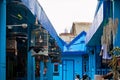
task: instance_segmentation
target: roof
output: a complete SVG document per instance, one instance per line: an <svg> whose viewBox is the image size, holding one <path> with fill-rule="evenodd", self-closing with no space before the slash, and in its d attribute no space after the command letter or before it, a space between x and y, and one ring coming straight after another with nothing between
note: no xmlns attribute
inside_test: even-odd
<svg viewBox="0 0 120 80"><path fill-rule="evenodd" d="M65 48L64 46L64 49L63 54L85 54L86 48L85 44L85 40L86 32L84 31L82 31L79 35L74 38L68 45L67 44Z"/></svg>
<svg viewBox="0 0 120 80"><path fill-rule="evenodd" d="M38 18L38 20L40 23L49 33L56 41L57 42L59 47L62 49L63 45L61 41L54 28L47 16L40 4L39 4L37 0L21 0L26 7L32 12L32 14Z"/></svg>
<svg viewBox="0 0 120 80"><path fill-rule="evenodd" d="M102 34L103 30L103 27L108 23L108 19L111 17L112 17L111 9L112 1L111 0L103 1L105 0L100 0L98 3L97 8L96 6L96 11L93 22L92 23L91 27L86 37L86 45L88 46L92 46L101 45L101 40L100 42L101 38L101 37L103 33Z"/></svg>
<svg viewBox="0 0 120 80"><path fill-rule="evenodd" d="M71 36L75 36L71 33L60 33L59 36L66 36L70 35Z"/></svg>

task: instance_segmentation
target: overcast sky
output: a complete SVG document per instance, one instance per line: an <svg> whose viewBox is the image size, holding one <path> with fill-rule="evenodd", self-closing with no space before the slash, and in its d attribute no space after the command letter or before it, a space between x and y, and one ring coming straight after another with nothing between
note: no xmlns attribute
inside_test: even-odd
<svg viewBox="0 0 120 80"><path fill-rule="evenodd" d="M38 0L40 4L43 8L45 12L52 24L58 34L61 33L63 33L65 30L66 28L68 31L69 32L72 26L73 22L91 22L93 21L96 8L97 4L97 0Z"/></svg>

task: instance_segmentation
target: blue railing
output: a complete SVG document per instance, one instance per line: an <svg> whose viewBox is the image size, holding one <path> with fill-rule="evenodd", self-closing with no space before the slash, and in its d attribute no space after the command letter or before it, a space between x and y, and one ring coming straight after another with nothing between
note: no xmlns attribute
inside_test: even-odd
<svg viewBox="0 0 120 80"><path fill-rule="evenodd" d="M42 80L49 80L48 77L44 77L44 79ZM40 80L40 77L36 77L36 79L34 80Z"/></svg>
<svg viewBox="0 0 120 80"><path fill-rule="evenodd" d="M97 75L104 75L110 72L110 69L97 69L96 72Z"/></svg>

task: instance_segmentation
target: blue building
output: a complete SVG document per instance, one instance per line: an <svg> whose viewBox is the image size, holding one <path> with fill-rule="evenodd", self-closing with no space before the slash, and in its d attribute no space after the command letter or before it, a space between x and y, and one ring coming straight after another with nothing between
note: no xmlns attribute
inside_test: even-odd
<svg viewBox="0 0 120 80"><path fill-rule="evenodd" d="M105 75L109 73L111 71L109 66L108 65L108 64L105 60L104 62L103 56L100 56L100 54L103 43L106 43L107 45L108 51L109 51L114 48L120 46L119 43L119 24L119 15L120 10L118 10L119 6L119 1L117 0L112 1L110 0L100 0L99 2L98 0L98 5L97 5L95 14L94 19L94 20L89 31L85 37L85 41L84 46L85 44L84 48L87 48L84 50L85 54L81 54L81 50L78 50L78 52L74 52L74 50L79 49L81 49L82 46L78 44L74 45L77 41L81 39L79 36L79 38L75 38L70 44L71 45L66 45L63 52L64 55L62 55L63 64L62 67L65 63L65 68L63 66L63 71L64 69L67 71L64 71L65 75L61 76L63 77L63 80L66 79L64 80L75 79L72 77L76 75L74 74L78 74L82 77L84 73L88 75L91 78L89 79L95 80L96 76L99 75ZM87 63L86 70L86 72L84 72L85 66L83 68L84 62ZM74 63L78 60L80 60L80 65ZM71 77L67 76L67 72L68 74L69 72L72 73ZM67 65L70 65L73 64L75 65L73 66L68 67ZM66 70L66 68L69 69L70 67L70 71ZM78 57L77 53L79 53L80 54ZM75 67L76 65L80 67ZM73 71L72 69L74 67ZM112 77L113 76L109 77L112 78ZM79 70L78 72L76 71ZM106 58L108 58L107 56ZM104 39L105 38L107 39ZM87 59L84 59L85 58Z"/></svg>
<svg viewBox="0 0 120 80"><path fill-rule="evenodd" d="M120 9L119 11L118 9L120 2L120 1L116 0L110 1L112 0L101 0L99 1L98 2L98 6L97 6L95 15L94 20L93 22L89 33L87 33L86 40L86 45L88 49L86 50L91 51L93 51L91 52L95 55L92 57L93 56L89 56L90 60L95 63L94 64L94 67L92 67L93 65L91 65L92 63L89 63L91 68L89 69L92 69L93 73L92 75L104 75L110 72L110 68L107 63L108 62L104 62L103 57L100 56L101 46L102 48L103 44L106 44L108 49L107 48L108 52L115 47L120 47L119 43L119 39L118 35L120 31L119 30L120 25L119 24L119 18L120 16L118 14L120 13ZM91 78L94 79L94 77Z"/></svg>
<svg viewBox="0 0 120 80"><path fill-rule="evenodd" d="M63 77L62 75L62 80L73 80L75 79L75 75L77 75L77 74L81 76L81 78L83 74L88 74L88 56L86 52L85 40L86 32L84 31L82 32L76 37L68 44L65 45L64 50L62 53L62 73Z"/></svg>
<svg viewBox="0 0 120 80"><path fill-rule="evenodd" d="M60 54L63 45L60 39L57 34L48 18L43 9L37 1L38 0L1 0L0 3L0 31L1 29L0 36L0 47L1 45L0 50L0 74L1 80L36 80L41 80L45 79L49 80L53 80L53 75L59 75L58 73L57 66L60 62Z"/></svg>

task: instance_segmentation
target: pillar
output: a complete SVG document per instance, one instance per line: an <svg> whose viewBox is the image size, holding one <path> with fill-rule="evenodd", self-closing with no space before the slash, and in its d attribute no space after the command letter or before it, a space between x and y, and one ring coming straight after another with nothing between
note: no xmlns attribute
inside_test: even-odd
<svg viewBox="0 0 120 80"><path fill-rule="evenodd" d="M32 57L32 80L35 80L35 57Z"/></svg>
<svg viewBox="0 0 120 80"><path fill-rule="evenodd" d="M0 79L2 80L6 80L6 0L0 0Z"/></svg>
<svg viewBox="0 0 120 80"><path fill-rule="evenodd" d="M47 63L47 74L46 72L47 79L52 80L53 80L53 62L52 64L50 58L49 61Z"/></svg>
<svg viewBox="0 0 120 80"><path fill-rule="evenodd" d="M32 80L32 63L31 60L32 62L31 52L28 52L27 57L27 80Z"/></svg>
<svg viewBox="0 0 120 80"><path fill-rule="evenodd" d="M44 70L44 62L42 61L40 61L40 80L43 80L44 78L43 72Z"/></svg>
<svg viewBox="0 0 120 80"><path fill-rule="evenodd" d="M118 26L117 33L115 39L115 43L114 44L115 46L119 46L120 48L120 8L119 10L120 6L120 0L113 0L113 16L114 20L117 19L118 19Z"/></svg>

